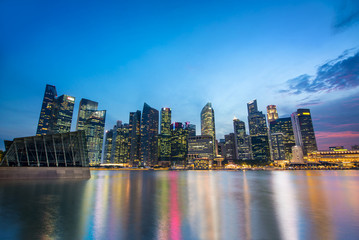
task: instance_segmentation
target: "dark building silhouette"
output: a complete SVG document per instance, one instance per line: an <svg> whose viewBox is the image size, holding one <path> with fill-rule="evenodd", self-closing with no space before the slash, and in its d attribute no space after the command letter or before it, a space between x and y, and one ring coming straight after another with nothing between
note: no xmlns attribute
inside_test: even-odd
<svg viewBox="0 0 359 240"><path fill-rule="evenodd" d="M55 102L57 96L56 87L51 85L46 85L45 92L42 104L39 120L36 135L46 135L48 131L50 121L52 114L53 109Z"/></svg>
<svg viewBox="0 0 359 240"><path fill-rule="evenodd" d="M301 147L303 151L303 155L305 156L309 153L315 151L317 151L317 145L316 141L315 134L312 122L311 114L309 109L297 109L297 112L294 112L291 116L296 145L301 146Z"/></svg>
<svg viewBox="0 0 359 240"><path fill-rule="evenodd" d="M236 152L235 139L235 135L234 133L230 133L230 134L224 136L225 138L225 142L224 146L225 150L225 155L224 157L226 161L232 161L236 160Z"/></svg>
<svg viewBox="0 0 359 240"><path fill-rule="evenodd" d="M140 143L141 135L141 111L137 110L136 112L130 112L129 123L129 127L130 137L129 142L130 140L130 165L134 166L138 166L140 161L140 147L141 141Z"/></svg>
<svg viewBox="0 0 359 240"><path fill-rule="evenodd" d="M142 113L141 130L141 166L152 166L157 164L158 158L158 135L159 117L159 113L157 109L152 108L145 102Z"/></svg>
<svg viewBox="0 0 359 240"><path fill-rule="evenodd" d="M257 101L253 100L247 104L248 112L248 120L250 136L250 142L252 154L253 159L257 161L270 161L270 149L269 145L268 132L265 115L260 111L258 111L257 105Z"/></svg>
<svg viewBox="0 0 359 240"><path fill-rule="evenodd" d="M104 154L103 163L111 163L111 157L112 147L113 133L113 129L111 129L107 131L106 130L105 139Z"/></svg>

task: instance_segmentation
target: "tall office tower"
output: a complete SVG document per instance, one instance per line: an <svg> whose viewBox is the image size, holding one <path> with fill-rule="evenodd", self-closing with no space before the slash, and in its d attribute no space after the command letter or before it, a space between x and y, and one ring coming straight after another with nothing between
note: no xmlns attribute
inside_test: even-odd
<svg viewBox="0 0 359 240"><path fill-rule="evenodd" d="M309 153L317 150L317 145L316 141L315 134L312 122L311 114L309 109L297 109L297 112L294 112L291 116L292 120L293 130L295 138L296 145L301 146L303 151L303 155L305 156Z"/></svg>
<svg viewBox="0 0 359 240"><path fill-rule="evenodd" d="M172 165L184 165L186 164L186 160L188 147L188 141L187 143L188 135L188 131L184 128L183 124L179 122L174 122L176 123L171 124L171 161Z"/></svg>
<svg viewBox="0 0 359 240"><path fill-rule="evenodd" d="M55 100L57 96L56 87L51 85L46 85L45 92L44 96L41 110L36 134L38 136L42 135L46 135L48 130L49 124L51 118L52 112L54 105Z"/></svg>
<svg viewBox="0 0 359 240"><path fill-rule="evenodd" d="M282 142L284 150L284 159L288 160L292 159L292 147L295 146L295 140L292 126L292 122L290 117L286 118L279 118L274 121L270 122L270 128L272 143L272 145L277 144L279 148L281 148L280 143L276 143L272 142L275 141L271 135L279 133L283 134L283 138ZM273 155L273 159L278 161L278 157L277 159L275 158L279 156L274 154Z"/></svg>
<svg viewBox="0 0 359 240"><path fill-rule="evenodd" d="M76 130L83 130L85 133L86 141L87 145L88 155L90 165L100 164L101 162L102 149L104 133L104 129L106 117L106 110L97 110L98 106L98 103L87 99L81 99L79 107L77 125Z"/></svg>
<svg viewBox="0 0 359 240"><path fill-rule="evenodd" d="M98 102L96 102L86 99L82 98L80 102L78 116L77 121L76 130L84 130L84 127L85 123L91 115L92 112L90 111L98 110Z"/></svg>
<svg viewBox="0 0 359 240"><path fill-rule="evenodd" d="M161 111L161 117L160 134L158 135L159 157L159 161L163 162L167 162L169 165L171 158L171 109L169 108L162 108Z"/></svg>
<svg viewBox="0 0 359 240"><path fill-rule="evenodd" d="M113 142L112 148L111 161L113 163L129 164L130 151L129 132L129 124L124 124L120 121L119 120L114 128L114 134L112 142Z"/></svg>
<svg viewBox="0 0 359 240"><path fill-rule="evenodd" d="M190 122L185 122L185 129L188 130L188 134L190 138L191 137L196 136L196 125L194 124L190 124Z"/></svg>
<svg viewBox="0 0 359 240"><path fill-rule="evenodd" d="M169 108L162 108L161 111L161 122L160 133L164 135L171 135L171 109Z"/></svg>
<svg viewBox="0 0 359 240"><path fill-rule="evenodd" d="M212 107L211 103L207 103L203 108L201 112L201 135L207 135L212 136L213 150L215 155L217 151L216 152L215 143L216 138L215 129L215 122L214 111Z"/></svg>
<svg viewBox="0 0 359 240"><path fill-rule="evenodd" d="M236 155L236 159L241 160L249 160L251 159L250 146L249 137L246 133L245 124L244 122L234 117L233 122L235 139Z"/></svg>
<svg viewBox="0 0 359 240"><path fill-rule="evenodd" d="M247 104L248 112L248 118L250 137L252 154L254 160L259 161L270 161L270 149L269 145L268 132L265 115L260 111L258 111L257 105L257 101L253 100Z"/></svg>
<svg viewBox="0 0 359 240"><path fill-rule="evenodd" d="M113 133L113 129L109 129L111 130L106 131L105 138L104 155L103 163L111 163L111 157L112 147Z"/></svg>
<svg viewBox="0 0 359 240"><path fill-rule="evenodd" d="M51 118L49 124L48 133L50 134L63 133L70 132L72 120L74 106L75 98L71 96L65 95L61 95L61 96L56 99L55 98L54 106L52 110L52 113Z"/></svg>
<svg viewBox="0 0 359 240"><path fill-rule="evenodd" d="M233 161L237 159L236 156L235 136L235 134L234 133L230 133L230 134L224 136L225 138L225 142L224 147L225 151L225 155L224 157L226 161Z"/></svg>
<svg viewBox="0 0 359 240"><path fill-rule="evenodd" d="M267 128L265 115L260 111L258 111L257 106L257 102L255 99L247 104L248 110L248 117L249 131L251 136L266 135L267 135Z"/></svg>
<svg viewBox="0 0 359 240"><path fill-rule="evenodd" d="M284 145L284 134L282 133L271 133L271 141L272 147L271 145L272 155L272 160L284 160L286 159Z"/></svg>
<svg viewBox="0 0 359 240"><path fill-rule="evenodd" d="M142 115L141 128L141 166L153 166L157 164L158 156L158 133L159 117L159 113L157 109L151 108L148 104L144 103Z"/></svg>
<svg viewBox="0 0 359 240"><path fill-rule="evenodd" d="M141 128L141 111L137 110L136 112L130 112L129 124L130 140L130 165L133 166L138 166L140 161L140 148Z"/></svg>
<svg viewBox="0 0 359 240"><path fill-rule="evenodd" d="M277 118L278 120L278 115L276 107L276 105L268 105L267 108L267 116L268 124L270 124L270 122L275 121Z"/></svg>

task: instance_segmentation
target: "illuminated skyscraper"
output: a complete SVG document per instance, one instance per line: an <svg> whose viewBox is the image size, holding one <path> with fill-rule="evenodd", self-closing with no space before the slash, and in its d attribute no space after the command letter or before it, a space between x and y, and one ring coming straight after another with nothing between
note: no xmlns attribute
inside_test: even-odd
<svg viewBox="0 0 359 240"><path fill-rule="evenodd" d="M121 121L118 121L113 131L114 131L112 150L111 157L111 163L114 163L129 164L130 156L130 139L129 128L129 124L124 123L123 125Z"/></svg>
<svg viewBox="0 0 359 240"><path fill-rule="evenodd" d="M249 136L247 135L244 122L234 117L233 122L235 139L236 153L236 159L241 160L247 160L251 159L250 148L249 140Z"/></svg>
<svg viewBox="0 0 359 240"><path fill-rule="evenodd" d="M171 124L171 159L172 165L176 165L180 164L181 165L185 165L186 161L188 145L187 138L188 140L188 131L184 128L183 124L179 122L174 122L176 123Z"/></svg>
<svg viewBox="0 0 359 240"><path fill-rule="evenodd" d="M169 165L171 158L171 109L169 108L162 108L161 111L161 122L160 133L158 137L159 155L159 161L164 162L168 162Z"/></svg>
<svg viewBox="0 0 359 240"><path fill-rule="evenodd" d="M106 117L106 110L97 110L98 106L98 103L87 99L81 99L79 107L78 117L77 124L77 130L83 130L85 133L86 141L87 145L88 155L90 165L95 165L101 163L102 148L103 142L105 121Z"/></svg>
<svg viewBox="0 0 359 240"><path fill-rule="evenodd" d="M141 129L141 111L137 110L136 112L130 112L129 124L130 140L130 165L133 166L138 166L140 161L140 149Z"/></svg>
<svg viewBox="0 0 359 240"><path fill-rule="evenodd" d="M276 120L277 118L278 120L278 115L276 107L276 105L268 105L267 108L267 116L268 124L272 123L271 122Z"/></svg>
<svg viewBox="0 0 359 240"><path fill-rule="evenodd" d="M158 158L158 133L159 117L159 113L157 109L151 108L148 104L144 103L142 115L141 128L141 165L148 166L152 166L157 164Z"/></svg>
<svg viewBox="0 0 359 240"><path fill-rule="evenodd" d="M41 110L38 124L37 131L36 135L46 135L48 130L49 124L52 114L52 112L55 102L57 96L56 87L51 85L46 85L45 92L44 96Z"/></svg>
<svg viewBox="0 0 359 240"><path fill-rule="evenodd" d="M162 108L161 111L161 122L160 133L164 135L171 135L171 109L169 108Z"/></svg>
<svg viewBox="0 0 359 240"><path fill-rule="evenodd" d="M213 144L213 148L214 154L216 153L215 144L216 137L215 130L215 122L214 111L212 107L211 103L207 103L203 108L201 112L201 135L207 135L212 136L213 140L212 139Z"/></svg>
<svg viewBox="0 0 359 240"><path fill-rule="evenodd" d="M273 155L273 160L285 159L288 160L292 159L292 147L295 146L295 140L292 126L292 122L290 117L286 118L279 118L274 121L270 122L270 128L272 144L272 148L275 144L277 147L277 149L272 149ZM277 140L281 137L273 137L277 135L274 134L280 134L278 133L283 134L282 139L282 141L277 141L276 141L276 143L274 138L278 138ZM282 147L284 150L284 157L281 153L281 156L277 155L273 152L275 151L279 152ZM281 147L281 143L282 142L282 146Z"/></svg>
<svg viewBox="0 0 359 240"><path fill-rule="evenodd" d="M257 161L270 161L270 150L269 145L268 132L265 115L260 111L258 111L257 105L257 101L253 100L247 104L248 112L248 120L249 128L251 143L251 147L253 159Z"/></svg>
<svg viewBox="0 0 359 240"><path fill-rule="evenodd" d="M91 115L92 112L90 112L98 109L98 102L96 102L86 99L82 98L80 102L79 108L77 121L76 130L84 130L84 127L85 123Z"/></svg>
<svg viewBox="0 0 359 240"><path fill-rule="evenodd" d="M56 99L55 99L49 124L48 131L49 134L63 133L70 132L71 128L72 119L75 100L75 98L71 96L67 95L61 95L61 96Z"/></svg>
<svg viewBox="0 0 359 240"><path fill-rule="evenodd" d="M297 112L294 112L291 116L292 120L293 130L295 138L296 145L301 147L303 151L303 155L305 156L309 153L317 150L317 145L316 141L315 134L312 122L311 114L309 109L297 109Z"/></svg>

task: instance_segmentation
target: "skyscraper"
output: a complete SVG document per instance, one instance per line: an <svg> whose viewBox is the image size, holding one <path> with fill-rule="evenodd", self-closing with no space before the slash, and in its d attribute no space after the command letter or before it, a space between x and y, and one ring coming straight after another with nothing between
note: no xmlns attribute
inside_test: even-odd
<svg viewBox="0 0 359 240"><path fill-rule="evenodd" d="M296 145L301 147L303 151L303 155L305 156L309 153L317 150L317 145L316 141L315 134L312 122L311 114L309 109L297 109L297 112L294 112L291 116L292 120L293 130L295 138Z"/></svg>
<svg viewBox="0 0 359 240"><path fill-rule="evenodd" d="M102 148L103 142L104 130L106 115L106 110L97 110L98 106L98 103L87 99L81 99L79 107L78 117L77 122L77 130L83 130L85 133L86 141L87 145L88 155L90 165L95 165L101 163Z"/></svg>
<svg viewBox="0 0 359 240"><path fill-rule="evenodd" d="M295 146L295 140L292 126L292 122L290 117L286 117L288 118L279 118L274 121L270 122L270 128L272 144L272 148L275 144L280 148L284 148L284 158L280 158L288 160L292 159L292 147ZM280 146L280 141L275 143L274 135L274 134L278 134L279 133L283 134L282 138L283 138L281 142L282 142L283 146ZM273 159L275 160L279 160L278 155L273 154ZM281 157L283 157L282 154Z"/></svg>
<svg viewBox="0 0 359 240"><path fill-rule="evenodd" d="M234 131L235 139L236 155L236 159L241 160L250 160L251 158L250 150L249 137L246 132L245 126L244 122L234 117L233 122Z"/></svg>
<svg viewBox="0 0 359 240"><path fill-rule="evenodd" d="M176 123L171 124L171 163L174 165L184 165L186 164L186 160L188 147L188 141L187 143L188 137L188 131L184 128L183 124L179 122L174 122Z"/></svg>
<svg viewBox="0 0 359 240"><path fill-rule="evenodd" d="M136 112L130 112L129 124L130 138L130 165L133 166L138 166L140 161L140 149L141 129L141 111L137 110Z"/></svg>
<svg viewBox="0 0 359 240"><path fill-rule="evenodd" d="M157 164L158 156L158 133L159 117L159 113L157 109L151 108L146 102L144 104L142 115L141 128L141 165L148 166L152 166Z"/></svg>
<svg viewBox="0 0 359 240"><path fill-rule="evenodd" d="M56 87L48 84L46 86L41 110L37 129L36 135L46 135L48 130L49 124L51 118L52 112L54 105L55 100L57 96Z"/></svg>
<svg viewBox="0 0 359 240"><path fill-rule="evenodd" d="M225 137L225 141L224 148L225 156L224 157L226 161L232 161L236 160L236 155L237 155L236 151L235 140L235 135L234 133L230 133L230 134L223 136Z"/></svg>
<svg viewBox="0 0 359 240"><path fill-rule="evenodd" d="M171 109L169 108L162 108L161 111L161 122L160 133L164 135L171 135Z"/></svg>
<svg viewBox="0 0 359 240"><path fill-rule="evenodd" d="M270 161L270 150L269 145L268 132L265 115L260 111L258 111L257 105L257 101L253 100L247 104L248 112L248 120L249 128L251 143L251 148L254 160L261 161Z"/></svg>
<svg viewBox="0 0 359 240"><path fill-rule="evenodd" d="M214 111L212 107L211 103L207 103L203 108L201 112L201 135L207 135L212 136L212 138L214 154L216 153L215 144L216 137L215 130L215 122Z"/></svg>
<svg viewBox="0 0 359 240"><path fill-rule="evenodd" d="M278 115L276 107L276 105L268 105L267 108L267 116L268 124L272 123L271 122L276 120L277 118L278 120Z"/></svg>
<svg viewBox="0 0 359 240"><path fill-rule="evenodd" d="M113 131L114 131L113 143L112 147L111 162L114 163L129 164L130 156L130 139L129 128L129 124L124 123L123 125L121 121L118 121Z"/></svg>
<svg viewBox="0 0 359 240"><path fill-rule="evenodd" d="M50 134L63 133L70 132L71 128L75 98L71 96L67 95L61 95L61 96L56 99L55 98L53 109L52 107L52 112L51 117L49 122L48 133Z"/></svg>
<svg viewBox="0 0 359 240"><path fill-rule="evenodd" d="M162 108L161 111L161 121L160 134L158 135L159 153L159 162L160 160L163 165L165 161L168 164L170 164L171 158L171 109L169 108Z"/></svg>

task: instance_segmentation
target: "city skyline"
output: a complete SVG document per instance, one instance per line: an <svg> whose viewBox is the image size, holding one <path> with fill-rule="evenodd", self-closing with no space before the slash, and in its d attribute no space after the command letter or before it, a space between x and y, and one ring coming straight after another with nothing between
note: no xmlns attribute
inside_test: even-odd
<svg viewBox="0 0 359 240"><path fill-rule="evenodd" d="M186 2L160 4L156 2L149 4L114 3L111 7L101 4L92 3L83 8L82 2L50 4L39 1L19 4L14 1L0 3L1 21L10 23L0 26L0 31L4 33L0 43L1 58L0 65L0 78L3 84L0 94L0 106L5 117L0 120L0 148L4 149L3 140L34 135L39 117L44 86L48 84L55 85L59 92L76 97L73 116L78 115L79 100L85 98L98 102L101 109L107 109L105 130L109 130L118 120L127 121L129 112L139 109L145 101L158 110L164 107L172 108L172 122L190 122L196 125L199 134L201 108L210 101L215 109L217 140L233 132L233 115L245 122L248 130L246 103L254 99L258 99L258 110L264 113L267 105L276 105L279 117L288 117L299 108L309 108L313 117L313 123L319 149L325 149L333 145L343 145L348 148L359 143L359 110L359 86L358 17L354 14L359 8L359 4L354 1L296 1L289 3L282 1L270 4L260 0L256 3L226 1L222 3ZM74 117L71 130L75 130L76 121ZM78 17L78 9L82 9L81 18Z"/></svg>

